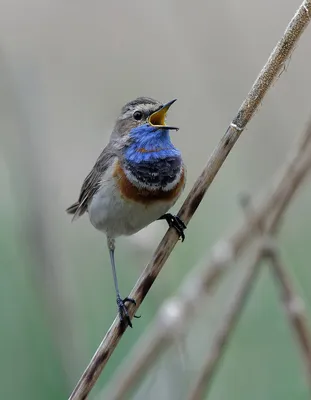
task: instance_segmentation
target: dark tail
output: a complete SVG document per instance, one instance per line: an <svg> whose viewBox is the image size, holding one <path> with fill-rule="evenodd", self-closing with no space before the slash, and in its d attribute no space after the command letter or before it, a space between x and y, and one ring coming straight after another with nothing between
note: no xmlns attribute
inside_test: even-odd
<svg viewBox="0 0 311 400"><path fill-rule="evenodd" d="M79 207L79 202L77 202L75 203L68 208L66 210L67 213L70 214L75 214L77 211Z"/></svg>
<svg viewBox="0 0 311 400"><path fill-rule="evenodd" d="M78 201L76 202L66 209L66 212L69 214L73 214L73 218L72 219L73 221L84 213L83 212L81 209L80 204Z"/></svg>

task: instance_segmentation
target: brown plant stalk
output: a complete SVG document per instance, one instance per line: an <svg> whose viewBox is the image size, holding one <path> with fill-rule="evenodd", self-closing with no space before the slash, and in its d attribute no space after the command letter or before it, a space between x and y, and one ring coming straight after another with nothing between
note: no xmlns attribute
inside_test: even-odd
<svg viewBox="0 0 311 400"><path fill-rule="evenodd" d="M252 240L266 231L271 232L276 229L283 215L297 190L301 186L311 169L311 121L283 169L273 188L257 207L249 207L245 209L246 217L243 224L227 239L223 239L214 249L212 258L203 269L199 267L193 269L191 273L185 278L177 296L167 300L160 309L154 322L140 341L133 349L126 362L121 365L112 379L109 386L100 397L106 400L121 400L133 388L163 351L188 329L190 321L195 315L206 296L210 295L224 273L243 251L251 244Z"/></svg>
<svg viewBox="0 0 311 400"><path fill-rule="evenodd" d="M246 303L259 272L261 262L264 256L264 249L265 243L260 243L260 244L254 254L252 260L249 264L246 275L240 283L238 288L234 297L230 302L229 308L224 316L220 327L218 328L212 341L211 349L199 372L194 385L189 395L188 400L200 400L206 398L206 393L216 370L216 368L221 358L223 351L226 346L235 327Z"/></svg>
<svg viewBox="0 0 311 400"><path fill-rule="evenodd" d="M282 263L279 251L271 235L276 233L280 224L282 215L290 200L289 196L284 196L283 200L269 222L266 226L270 236L265 246L262 246L261 257L269 260L276 280L279 285L283 304L290 324L295 333L305 369L308 386L311 390L311 338L306 316L304 303L302 299L296 295L289 276L283 263ZM244 303L239 303L243 296L244 291L249 293L250 286L253 284L253 279L244 281L246 286L242 285L238 294L238 299L230 307L229 312L220 329L215 336L211 353L207 357L197 379L189 396L189 400L200 400L206 398L209 391L211 382L221 358L226 348L227 343L241 313ZM294 158L298 159L303 152L304 148L310 149L311 133L311 120L306 132L301 138L296 149ZM253 211L249 199L248 199L244 209L246 213L246 217L251 219ZM258 233L268 235L260 221L256 228ZM296 164L291 162L291 166L288 170L288 174L295 173ZM311 150L307 150L307 157L311 155ZM255 274L250 273L249 277L255 277ZM245 295L243 300L246 301Z"/></svg>
<svg viewBox="0 0 311 400"><path fill-rule="evenodd" d="M261 71L235 117L212 154L206 166L192 188L179 213L180 217L188 224L206 192L231 150L262 101L265 94L281 70L285 62L290 56L302 33L309 23L311 6L311 0L304 0L286 29L281 39L272 52L266 64ZM117 316L70 396L70 400L85 399L94 385L126 329L126 325L120 322ZM128 308L131 318L134 315L162 268L178 240L176 232L170 229L163 238L151 260L142 273L130 294L136 301L136 306L132 305Z"/></svg>
<svg viewBox="0 0 311 400"><path fill-rule="evenodd" d="M291 326L295 334L297 343L298 343L304 364L307 382L311 391L311 339L310 332L305 311L305 307L303 299L296 294L292 283L287 271L287 269L280 256L278 248L275 247L270 250L268 257L271 265L272 272L279 287L281 297L286 315Z"/></svg>
<svg viewBox="0 0 311 400"><path fill-rule="evenodd" d="M270 261L272 271L280 288L281 296L285 311L291 326L296 335L296 339L300 348L308 385L311 390L311 338L304 307L304 303L302 299L296 295L292 284L285 267L280 258L279 250L275 245L272 236L256 255L255 259L265 259ZM207 397L212 379L215 374L220 360L226 348L226 346L240 315L256 276L254 269L256 264L252 264L246 278L242 283L239 289L235 300L230 306L229 311L216 335L212 345L212 350L208 355L203 365L192 389L187 400L201 400Z"/></svg>

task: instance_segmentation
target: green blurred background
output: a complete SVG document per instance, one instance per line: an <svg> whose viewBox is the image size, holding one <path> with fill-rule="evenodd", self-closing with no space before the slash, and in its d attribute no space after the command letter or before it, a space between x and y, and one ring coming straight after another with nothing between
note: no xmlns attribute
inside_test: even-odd
<svg viewBox="0 0 311 400"><path fill-rule="evenodd" d="M173 141L181 150L188 168L188 181L184 197L175 205L177 209L240 105L254 80L299 4L301 0L254 0L194 1L176 0L140 1L0 0L0 336L0 399L66 399L117 313L105 236L93 229L86 216L72 225L64 210L77 198L81 183L107 141L116 116L124 103L143 94L164 101L177 97L178 101L170 111L169 120L181 128L178 133L173 133ZM310 28L302 38L293 56L226 162L188 228L186 242L177 246L140 310L143 318L134 321L134 329L127 331L89 398L102 399L101 391L132 347L139 339L165 298L173 294L189 270L205 257L212 245L225 234L231 231L242 216L238 201L239 194L246 192L254 195L269 184L273 175L284 161L293 142L305 126L311 111L310 89L311 81ZM305 381L298 348L283 313L276 288L266 267L262 272L222 361L209 396L211 400L231 400L262 399L303 400L310 397ZM204 307L181 346L173 346L155 365L131 399L184 399L208 349L209 339L221 320L221 309L229 302L237 280L230 274L213 302ZM310 243L311 229L310 203L311 185L303 187L287 213L280 237L281 249L297 289L310 309L311 301ZM117 263L122 293L127 295L167 229L165 223L158 221L133 237L119 239L117 243Z"/></svg>

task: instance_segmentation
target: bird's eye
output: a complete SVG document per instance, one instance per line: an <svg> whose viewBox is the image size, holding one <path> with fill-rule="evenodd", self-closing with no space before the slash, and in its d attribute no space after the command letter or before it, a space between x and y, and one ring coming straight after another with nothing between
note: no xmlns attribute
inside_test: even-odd
<svg viewBox="0 0 311 400"><path fill-rule="evenodd" d="M140 111L135 111L133 115L134 119L137 120L141 120L143 116L143 113Z"/></svg>

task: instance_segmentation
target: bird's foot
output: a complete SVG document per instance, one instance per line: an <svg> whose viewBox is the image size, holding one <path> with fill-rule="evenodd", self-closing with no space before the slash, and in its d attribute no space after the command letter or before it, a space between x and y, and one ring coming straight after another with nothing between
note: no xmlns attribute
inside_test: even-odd
<svg viewBox="0 0 311 400"><path fill-rule="evenodd" d="M177 215L173 215L169 213L167 213L162 216L158 219L165 219L170 227L174 228L179 236L179 237L181 240L183 242L185 238L184 230L187 228L185 224Z"/></svg>
<svg viewBox="0 0 311 400"><path fill-rule="evenodd" d="M127 297L126 298L122 300L120 296L118 296L116 301L117 303L119 314L119 315L121 322L126 321L128 325L132 328L132 323L130 319L126 305L127 302L136 305L136 301L134 299ZM134 315L135 318L140 318L140 316L138 316Z"/></svg>

